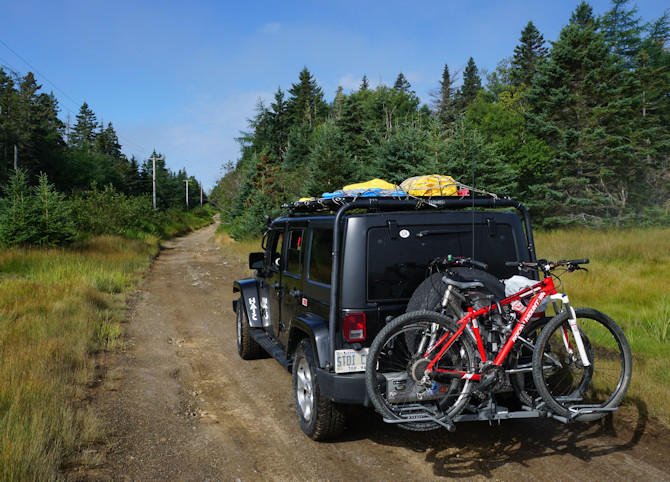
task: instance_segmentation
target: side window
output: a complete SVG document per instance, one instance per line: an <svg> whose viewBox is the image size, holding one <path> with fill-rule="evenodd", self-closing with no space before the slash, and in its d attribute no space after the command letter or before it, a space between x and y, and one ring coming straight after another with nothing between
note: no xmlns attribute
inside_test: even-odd
<svg viewBox="0 0 670 482"><path fill-rule="evenodd" d="M270 269L277 271L280 269L282 249L283 247L284 235L283 230L273 230L270 235L268 247L268 251L270 258L268 261Z"/></svg>
<svg viewBox="0 0 670 482"><path fill-rule="evenodd" d="M301 273L301 269L302 255L301 257L304 232L302 229L292 229L289 233L289 243L287 252L286 271L290 273L299 275Z"/></svg>
<svg viewBox="0 0 670 482"><path fill-rule="evenodd" d="M312 237L312 243L310 251L309 268L308 276L311 281L329 285L331 284L332 254L333 230L325 228L315 228Z"/></svg>

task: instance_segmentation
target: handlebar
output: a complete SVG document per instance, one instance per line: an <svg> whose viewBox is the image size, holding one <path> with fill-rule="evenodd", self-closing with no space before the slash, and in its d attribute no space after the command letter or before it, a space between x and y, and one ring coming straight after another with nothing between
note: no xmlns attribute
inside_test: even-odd
<svg viewBox="0 0 670 482"><path fill-rule="evenodd" d="M445 264L450 267L475 267L484 270L488 270L488 264L466 257L455 257L450 255L442 259L442 257L435 259L433 263L438 263Z"/></svg>
<svg viewBox="0 0 670 482"><path fill-rule="evenodd" d="M564 265L568 271L573 271L579 269L584 269L580 265L589 263L591 261L587 258L581 258L583 259L561 260L556 262L548 261L543 259L536 262L506 261L504 266L516 266L520 268L532 268L541 269L544 271L548 271Z"/></svg>

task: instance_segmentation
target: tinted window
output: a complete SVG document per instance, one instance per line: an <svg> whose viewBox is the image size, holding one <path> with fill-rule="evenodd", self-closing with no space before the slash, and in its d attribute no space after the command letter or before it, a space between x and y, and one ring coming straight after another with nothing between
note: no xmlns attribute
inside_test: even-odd
<svg viewBox="0 0 670 482"><path fill-rule="evenodd" d="M292 229L289 233L289 243L287 251L287 256L286 271L295 274L300 274L301 270L301 258L303 239L303 229L298 230Z"/></svg>
<svg viewBox="0 0 670 482"><path fill-rule="evenodd" d="M310 250L309 269L309 279L312 281L330 285L331 281L332 255L332 249L333 233L332 229L320 228L314 228L312 236L312 245Z"/></svg>
<svg viewBox="0 0 670 482"><path fill-rule="evenodd" d="M373 228L368 233L367 295L369 300L409 299L415 289L425 277L428 264L437 257L444 257L450 254L457 256L472 256L472 227L463 225L441 225L439 226L414 226L405 230L400 226L398 235L386 228ZM474 258L490 265L489 271L495 274L499 272L499 267L504 267L504 261L517 259L516 248L511 227L505 224L497 224L495 232L491 232L481 225L475 226L475 245Z"/></svg>

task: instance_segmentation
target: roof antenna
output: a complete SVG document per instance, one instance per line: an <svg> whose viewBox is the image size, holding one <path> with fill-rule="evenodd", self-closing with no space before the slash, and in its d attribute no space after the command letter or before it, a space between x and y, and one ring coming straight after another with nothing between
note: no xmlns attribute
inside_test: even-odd
<svg viewBox="0 0 670 482"><path fill-rule="evenodd" d="M475 259L475 197L474 199L475 191L475 131L473 128L472 135L472 192L471 190L472 207L472 259Z"/></svg>

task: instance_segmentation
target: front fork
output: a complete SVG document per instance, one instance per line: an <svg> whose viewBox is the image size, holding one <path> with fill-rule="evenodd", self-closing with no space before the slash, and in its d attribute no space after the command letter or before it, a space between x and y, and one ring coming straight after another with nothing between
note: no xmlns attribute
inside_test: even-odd
<svg viewBox="0 0 670 482"><path fill-rule="evenodd" d="M568 322L574 337L582 364L582 365L586 367L591 365L590 361L589 361L580 331L577 325L577 319L575 310L570 306L568 295L558 293L550 296L551 300L562 301L563 307L569 312ZM569 341L567 331L564 327L561 327L562 331L562 336L566 350L572 356L574 353Z"/></svg>

